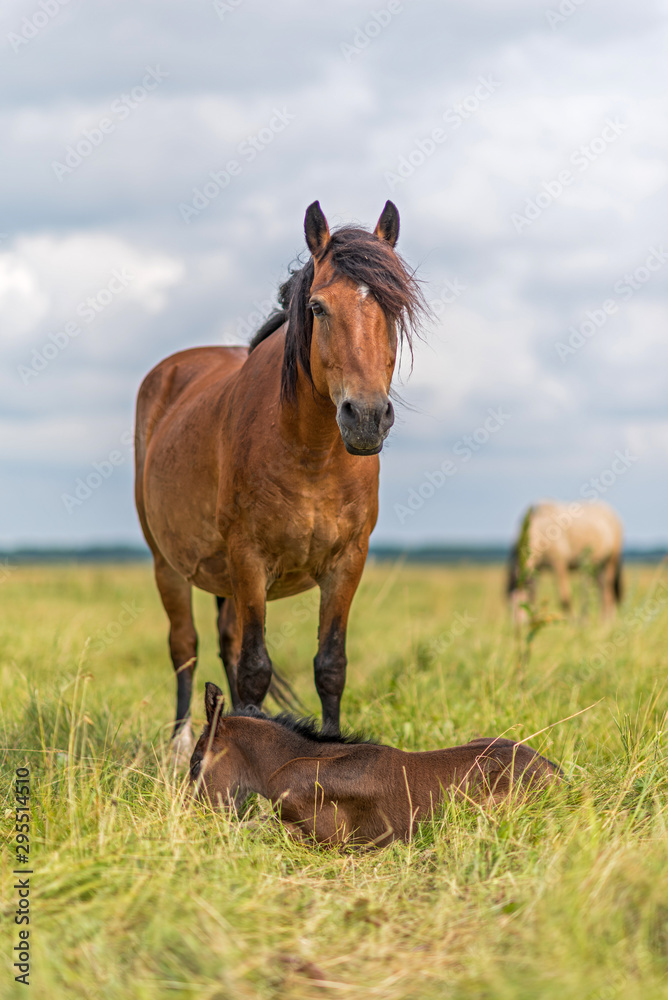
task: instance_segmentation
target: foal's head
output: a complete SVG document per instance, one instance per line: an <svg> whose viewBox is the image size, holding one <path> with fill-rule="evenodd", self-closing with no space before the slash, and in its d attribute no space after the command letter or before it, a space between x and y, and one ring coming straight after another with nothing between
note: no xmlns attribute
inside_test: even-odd
<svg viewBox="0 0 668 1000"><path fill-rule="evenodd" d="M394 204L388 200L373 233L349 225L331 233L318 201L308 207L305 218L305 237L312 256L307 265L293 274L279 292L283 310L270 319L251 342L251 350L287 319L281 390L283 401L295 400L300 371L318 394L333 403L341 436L348 452L357 455L378 454L394 420L394 410L389 397L398 344L404 337L411 347L411 335L426 308L418 282L394 250L399 234L399 214Z"/></svg>
<svg viewBox="0 0 668 1000"><path fill-rule="evenodd" d="M230 727L225 724L223 692L218 686L208 681L205 687L205 706L207 723L203 732L196 744L190 762L190 782L195 795L214 804L241 807L245 798L254 788L247 760L235 743Z"/></svg>

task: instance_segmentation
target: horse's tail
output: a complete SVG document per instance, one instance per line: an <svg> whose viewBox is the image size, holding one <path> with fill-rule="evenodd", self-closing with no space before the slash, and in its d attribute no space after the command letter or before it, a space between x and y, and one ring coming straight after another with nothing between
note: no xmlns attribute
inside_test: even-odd
<svg viewBox="0 0 668 1000"><path fill-rule="evenodd" d="M622 565L621 553L617 560L613 585L615 599L617 604L620 604L623 597Z"/></svg>
<svg viewBox="0 0 668 1000"><path fill-rule="evenodd" d="M272 664L272 677L268 692L280 706L290 712L302 715L308 714L308 710L296 693L288 681L277 670Z"/></svg>
<svg viewBox="0 0 668 1000"><path fill-rule="evenodd" d="M307 714L307 709L296 694L288 681L272 666L272 677L268 692L274 699L280 707L294 713L296 712L303 715ZM219 614L224 604L226 598L218 596L215 597Z"/></svg>

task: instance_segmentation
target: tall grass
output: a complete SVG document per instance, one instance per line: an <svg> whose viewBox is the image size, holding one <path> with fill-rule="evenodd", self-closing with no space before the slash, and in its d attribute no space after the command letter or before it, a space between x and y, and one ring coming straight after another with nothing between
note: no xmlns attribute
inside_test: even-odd
<svg viewBox="0 0 668 1000"><path fill-rule="evenodd" d="M252 827L186 803L182 776L171 769L167 739L174 706L174 682L166 651L166 623L147 567L21 569L0 584L4 612L0 628L2 791L6 830L11 836L13 769L27 762L32 770L32 996L48 998L305 998L328 995L346 998L570 998L650 1000L668 995L668 775L665 740L668 609L639 616L657 582L657 571L640 568L630 574L627 602L617 624L570 621L536 635L530 660L519 668L499 568L424 569L369 566L354 606L349 643L349 673L344 722L405 749L430 749L467 740L477 733L526 739L564 767L569 782L536 802L507 804L493 811L453 803L410 842L372 853L310 847L293 842L258 802ZM311 663L315 645L315 612L303 623L299 598L271 605L267 630L277 663L312 711L317 709ZM221 679L214 628L213 598L199 594L195 603L202 644L193 714L201 724L203 682ZM11 852L2 852L3 968L0 997L26 996L9 971L16 935ZM122 604L133 606L136 616L118 629Z"/></svg>

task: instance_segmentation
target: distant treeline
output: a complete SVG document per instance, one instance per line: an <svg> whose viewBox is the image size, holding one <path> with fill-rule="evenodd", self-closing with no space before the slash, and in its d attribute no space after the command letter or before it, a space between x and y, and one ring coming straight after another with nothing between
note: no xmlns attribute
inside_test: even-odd
<svg viewBox="0 0 668 1000"><path fill-rule="evenodd" d="M14 565L36 563L84 563L109 562L118 563L147 561L150 557L150 552L148 548L141 546L122 545L116 546L112 545L106 546L100 545L80 548L72 547L54 548L22 548L14 550L7 550L0 552L0 559L4 565Z"/></svg>
<svg viewBox="0 0 668 1000"><path fill-rule="evenodd" d="M396 546L383 546L371 547L369 557L379 561L393 561L404 558L407 562L425 564L451 564L455 563L496 564L506 562L509 556L510 543L506 545L478 545L460 546L456 545L430 546L407 548ZM643 549L637 548L624 549L624 559L629 562L658 563L668 555L668 549L664 548Z"/></svg>
<svg viewBox="0 0 668 1000"><path fill-rule="evenodd" d="M417 547L379 545L371 547L369 557L376 561L403 561L420 564L497 564L507 561L510 546L496 545L436 545ZM100 545L80 548L25 548L0 552L0 562L6 567L12 565L46 563L126 563L147 561L150 557L150 551L142 546L106 546ZM668 549L662 547L645 549L631 547L625 550L624 559L628 562L657 563L668 556Z"/></svg>

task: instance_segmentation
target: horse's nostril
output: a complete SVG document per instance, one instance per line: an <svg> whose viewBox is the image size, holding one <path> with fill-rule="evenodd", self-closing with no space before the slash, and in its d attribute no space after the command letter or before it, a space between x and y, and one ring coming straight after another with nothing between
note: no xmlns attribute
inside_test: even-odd
<svg viewBox="0 0 668 1000"><path fill-rule="evenodd" d="M360 416L359 409L351 400L347 399L341 404L340 413L340 419L343 424L351 429L358 424Z"/></svg>
<svg viewBox="0 0 668 1000"><path fill-rule="evenodd" d="M394 410L393 405L389 400L388 402L381 422L384 428L389 429L393 425L394 419Z"/></svg>

